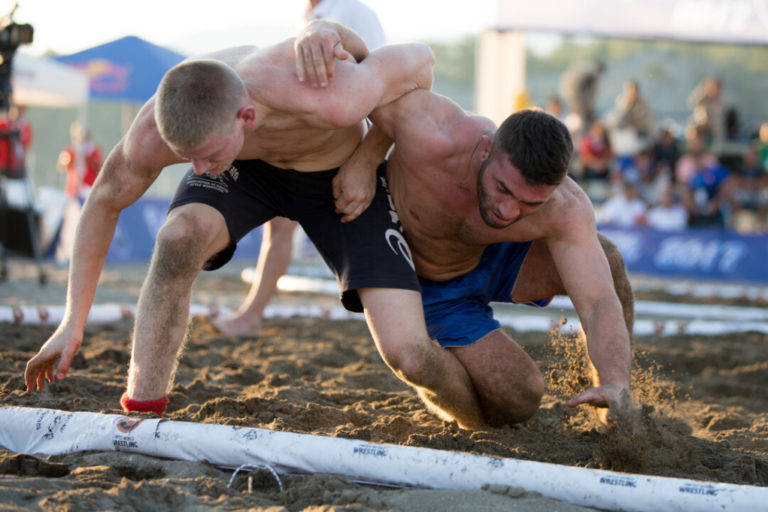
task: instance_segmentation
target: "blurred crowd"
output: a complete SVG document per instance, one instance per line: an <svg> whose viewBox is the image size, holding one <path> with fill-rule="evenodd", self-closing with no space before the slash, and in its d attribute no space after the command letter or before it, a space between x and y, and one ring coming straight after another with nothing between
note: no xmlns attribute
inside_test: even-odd
<svg viewBox="0 0 768 512"><path fill-rule="evenodd" d="M599 223L626 227L643 225L662 230L679 230L694 227L726 228L745 233L768 233L768 120L751 134L740 129L737 111L724 103L721 80L716 76L705 76L688 97L689 117L683 127L670 121L659 122L654 113L652 102L643 96L641 84L635 80L626 80L616 96L613 108L601 115L595 108L595 96L605 65L598 63L576 66L563 74L559 96L550 97L546 110L564 121L573 135L575 152L570 174L588 193L595 205Z"/></svg>

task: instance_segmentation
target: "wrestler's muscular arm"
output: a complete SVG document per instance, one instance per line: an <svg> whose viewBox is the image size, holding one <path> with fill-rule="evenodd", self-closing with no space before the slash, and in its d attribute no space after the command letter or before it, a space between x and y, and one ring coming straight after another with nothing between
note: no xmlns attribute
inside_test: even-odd
<svg viewBox="0 0 768 512"><path fill-rule="evenodd" d="M406 141L408 144L398 146L401 153L409 148L414 148L408 155L415 157L426 154L433 157L442 146L449 146L441 151L453 150L452 137L449 131L453 125L467 118L466 112L458 105L449 99L423 88L409 92L396 100L373 111L369 117L382 132L394 141Z"/></svg>
<svg viewBox="0 0 768 512"><path fill-rule="evenodd" d="M50 381L63 379L67 374L72 360L82 343L83 333L104 263L113 237L120 212L139 198L147 189L166 165L181 161L163 142L155 126L153 104L152 99L142 109L126 135L109 154L84 206L77 228L71 261L64 317L56 330L32 359L26 364L25 379L27 391L43 390L46 378Z"/></svg>
<svg viewBox="0 0 768 512"><path fill-rule="evenodd" d="M447 116L459 117L464 115L463 111L453 103L424 89L416 89L405 94L396 100L373 111L369 116L373 124L358 148L340 170L333 183L336 212L342 215L341 222L350 222L360 215L370 203L375 192L376 169L385 157L399 130L398 138L409 141L409 146L434 153L434 142L442 138L446 140L445 134L438 128L435 118L443 118Z"/></svg>
<svg viewBox="0 0 768 512"><path fill-rule="evenodd" d="M597 373L598 380L593 387L569 401L566 405L573 406L587 403L600 407L607 407L613 402L620 404L623 392L629 392L631 355L630 340L619 299L616 294L608 262L597 236L594 212L589 202L580 191L575 191L568 201L570 212L559 212L557 234L547 239L548 247L564 286L576 309L586 335L588 354Z"/></svg>
<svg viewBox="0 0 768 512"><path fill-rule="evenodd" d="M416 91L428 90L431 86L434 58L430 49L422 45L393 45L373 51L361 64L353 67L353 76L339 76L328 89L339 88L348 90L335 95L336 100L356 95L359 101L357 107L349 102L347 106L353 109L347 113L349 121L369 108L382 108ZM336 211L342 215L341 222L350 222L360 215L370 203L375 192L375 171L391 144L391 137L373 126L358 149L342 167L333 182ZM337 123L345 122L336 112Z"/></svg>

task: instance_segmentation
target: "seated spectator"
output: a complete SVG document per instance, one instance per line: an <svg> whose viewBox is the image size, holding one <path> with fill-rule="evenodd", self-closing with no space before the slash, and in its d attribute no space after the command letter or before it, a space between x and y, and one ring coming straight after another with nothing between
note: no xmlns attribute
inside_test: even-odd
<svg viewBox="0 0 768 512"><path fill-rule="evenodd" d="M676 168L677 162L680 157L680 149L677 140L670 129L665 127L660 132L652 148L655 171L657 175L664 175L668 176L670 180L675 180L674 171Z"/></svg>
<svg viewBox="0 0 768 512"><path fill-rule="evenodd" d="M658 202L648 209L645 218L646 225L651 228L662 231L677 231L684 230L688 224L688 212L676 196L674 188L670 182L659 191Z"/></svg>
<svg viewBox="0 0 768 512"><path fill-rule="evenodd" d="M694 158L694 173L683 188L683 202L689 214L689 227L725 227L728 215L731 189L731 178L728 169L706 152L699 152Z"/></svg>
<svg viewBox="0 0 768 512"><path fill-rule="evenodd" d="M685 151L678 159L675 168L674 177L674 181L681 185L686 186L695 174L698 160L704 159L708 165L714 165L717 161L716 156L707 150L704 134L702 130L693 125L688 125L685 132Z"/></svg>
<svg viewBox="0 0 768 512"><path fill-rule="evenodd" d="M749 146L744 151L739 169L733 176L732 192L731 196L733 215L733 226L737 231L746 232L761 231L765 229L767 220L766 216L768 208L768 174L761 166L759 160L759 154L756 146Z"/></svg>
<svg viewBox="0 0 768 512"><path fill-rule="evenodd" d="M590 196L599 203L607 196L608 184L611 173L614 156L608 135L603 124L596 119L589 125L589 129L580 138L578 146L578 157L581 170L579 178L583 181Z"/></svg>
<svg viewBox="0 0 768 512"><path fill-rule="evenodd" d="M640 198L637 183L633 181L626 181L622 184L620 193L614 194L605 201L597 210L597 221L601 224L608 224L623 227L631 227L643 224L647 206L645 202Z"/></svg>
<svg viewBox="0 0 768 512"><path fill-rule="evenodd" d="M630 162L613 173L613 180L614 189L621 190L622 183L627 182L635 183L642 199L648 203L654 202L657 195L659 186L667 182L665 178L657 175L654 163L653 154L651 150L642 150L633 156Z"/></svg>

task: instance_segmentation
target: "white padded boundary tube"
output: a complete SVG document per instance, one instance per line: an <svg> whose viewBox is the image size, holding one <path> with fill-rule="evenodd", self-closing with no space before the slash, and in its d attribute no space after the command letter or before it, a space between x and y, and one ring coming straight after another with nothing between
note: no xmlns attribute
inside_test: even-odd
<svg viewBox="0 0 768 512"><path fill-rule="evenodd" d="M754 331L768 334L768 321L722 320L692 320L686 319L662 320L636 319L634 323L634 335L639 336L666 336L686 334L714 335ZM555 328L565 333L575 330L580 330L579 319L574 316L566 316L566 322L561 324L561 316L546 317L539 315L509 314L499 313L494 316L502 325L520 331L534 331L545 332ZM0 323L6 322L21 325L57 325L63 317L64 306L25 306L9 307L0 307ZM337 320L365 318L361 313L352 313L339 306L329 308L310 304L304 305L268 305L264 312L264 318L303 316ZM135 315L135 307L115 304L92 305L89 315L88 323L93 325L98 324L112 323L131 318ZM226 313L227 309L193 304L190 309L190 315L202 315L212 317Z"/></svg>
<svg viewBox="0 0 768 512"><path fill-rule="evenodd" d="M0 310L0 323L6 322L21 325L58 325L64 317L65 306L2 306ZM103 304L92 306L89 312L88 324L96 324L113 323L125 319L129 319L135 317L135 306L120 304ZM190 308L190 315L197 315L216 316L222 312L219 308L193 304Z"/></svg>
<svg viewBox="0 0 768 512"><path fill-rule="evenodd" d="M432 449L373 443L340 438L220 425L150 419L135 419L125 416L14 407L0 407L0 446L15 452L48 455L87 451L125 451L178 460L205 461L220 467L235 468L245 465L267 465L282 473L326 473L342 475L356 481L411 487L442 489L474 489L490 484L517 486L575 504L607 510L640 511L656 510L690 512L765 510L768 505L768 488L622 473L512 459L490 457Z"/></svg>

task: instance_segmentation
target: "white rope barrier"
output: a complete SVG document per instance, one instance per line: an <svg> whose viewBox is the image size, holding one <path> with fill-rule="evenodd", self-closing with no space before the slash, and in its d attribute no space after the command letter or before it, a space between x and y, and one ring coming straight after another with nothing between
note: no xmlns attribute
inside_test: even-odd
<svg viewBox="0 0 768 512"><path fill-rule="evenodd" d="M332 437L220 425L150 419L136 419L125 416L14 407L0 407L0 446L15 452L43 455L51 455L87 451L123 451L185 461L205 461L222 468L257 466L272 468L279 473L327 473L341 475L356 481L410 487L441 489L477 489L487 484L518 486L551 498L605 510L691 512L765 510L768 503L768 488L622 473L535 462L388 444L378 444Z"/></svg>

